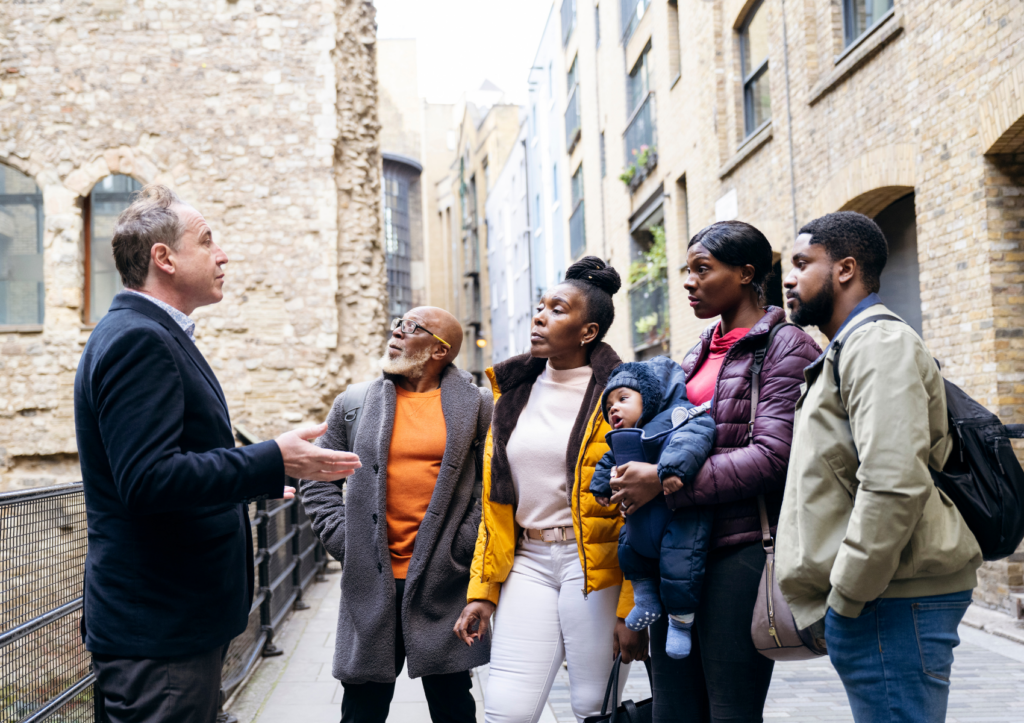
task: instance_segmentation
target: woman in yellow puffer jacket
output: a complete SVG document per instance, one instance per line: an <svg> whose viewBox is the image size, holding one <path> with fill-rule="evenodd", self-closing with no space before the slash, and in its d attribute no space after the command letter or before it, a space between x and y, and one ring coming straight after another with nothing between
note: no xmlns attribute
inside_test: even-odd
<svg viewBox="0 0 1024 723"><path fill-rule="evenodd" d="M472 566L467 605L454 628L457 635L469 645L488 633L490 619L501 601L492 640L490 669L485 698L487 723L532 723L540 717L558 667L567 660L572 708L578 719L599 713L612 662L620 651L625 663L647 657L647 635L627 630L622 620L632 607L632 589L622 576L617 559L618 535L623 522L618 507L599 505L588 490L595 466L607 449L604 438L609 428L598 406L607 378L621 360L602 340L615 315L611 296L622 286L617 272L596 257L586 257L568 268L564 282L546 292L533 317L530 353L509 359L488 370L496 400L484 461L483 513Z"/></svg>

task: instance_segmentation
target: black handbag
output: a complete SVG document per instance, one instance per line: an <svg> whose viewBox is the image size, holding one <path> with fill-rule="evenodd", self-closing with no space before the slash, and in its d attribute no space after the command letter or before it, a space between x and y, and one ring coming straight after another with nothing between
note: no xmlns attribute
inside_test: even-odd
<svg viewBox="0 0 1024 723"><path fill-rule="evenodd" d="M621 658L621 652L616 658L613 665L600 714L596 716L587 716L583 723L653 723L653 698L649 698L634 704L633 700L625 700L618 706L618 687ZM653 678L650 659L644 661L653 692ZM611 713L609 713L609 700L611 700Z"/></svg>

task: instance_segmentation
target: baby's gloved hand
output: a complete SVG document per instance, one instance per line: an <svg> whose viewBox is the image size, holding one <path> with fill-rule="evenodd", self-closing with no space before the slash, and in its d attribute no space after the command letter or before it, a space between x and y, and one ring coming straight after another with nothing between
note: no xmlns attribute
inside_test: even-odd
<svg viewBox="0 0 1024 723"><path fill-rule="evenodd" d="M683 489L683 484L681 480L678 476L672 476L667 478L662 482L664 494L668 495Z"/></svg>

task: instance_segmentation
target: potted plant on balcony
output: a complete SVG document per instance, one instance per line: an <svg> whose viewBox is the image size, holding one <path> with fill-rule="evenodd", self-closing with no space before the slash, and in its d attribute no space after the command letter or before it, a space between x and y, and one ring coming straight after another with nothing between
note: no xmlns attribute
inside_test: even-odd
<svg viewBox="0 0 1024 723"><path fill-rule="evenodd" d="M635 160L626 166L618 178L629 187L631 194L636 191L657 164L658 156L656 147L642 144L639 149L632 149L632 154Z"/></svg>

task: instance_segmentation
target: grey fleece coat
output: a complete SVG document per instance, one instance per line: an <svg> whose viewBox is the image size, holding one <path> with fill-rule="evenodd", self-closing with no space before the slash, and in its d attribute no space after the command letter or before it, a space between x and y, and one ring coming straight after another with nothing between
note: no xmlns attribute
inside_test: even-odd
<svg viewBox="0 0 1024 723"><path fill-rule="evenodd" d="M489 661L489 640L478 641L471 647L457 639L452 629L465 604L471 563L480 520L480 501L474 497L475 483L481 478L484 442L490 424L493 404L491 395L474 385L469 374L449 365L441 379L441 400L446 429L446 447L434 492L416 538L401 605L402 621L410 677L454 673L482 665ZM362 466L347 480L344 498L340 484L301 480L304 507L327 550L342 563L341 596L332 675L343 683L395 682L395 589L385 523L387 468L396 402L395 385L386 375L370 384L362 409L354 447ZM316 445L341 451L350 449L341 412L344 393L337 398L328 417L328 430Z"/></svg>

